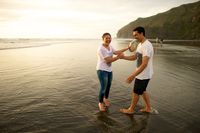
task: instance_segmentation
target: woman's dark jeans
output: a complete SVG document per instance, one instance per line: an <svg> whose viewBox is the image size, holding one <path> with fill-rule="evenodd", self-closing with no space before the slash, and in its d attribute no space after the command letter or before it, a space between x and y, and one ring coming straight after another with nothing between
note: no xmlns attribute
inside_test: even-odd
<svg viewBox="0 0 200 133"><path fill-rule="evenodd" d="M98 78L100 82L100 87L101 85L99 95L99 102L102 103L103 101L104 96L106 99L108 98L111 85L112 81L112 76L113 76L112 72L109 72L101 70L97 70L97 72Z"/></svg>

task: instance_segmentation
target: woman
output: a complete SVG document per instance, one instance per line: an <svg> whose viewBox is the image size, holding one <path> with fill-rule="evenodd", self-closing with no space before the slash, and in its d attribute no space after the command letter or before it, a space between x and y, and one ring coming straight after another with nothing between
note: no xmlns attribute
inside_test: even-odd
<svg viewBox="0 0 200 133"><path fill-rule="evenodd" d="M98 78L100 82L100 86L99 99L99 104L98 104L100 112L101 111L105 111L105 105L106 107L110 106L110 103L108 99L109 95L109 93L112 81L112 70L111 63L118 60L119 59L123 57L123 52L129 49L129 47L119 50L116 51L110 44L112 39L110 33L104 33L102 37L103 43L98 49L97 51L98 57L97 67L96 67ZM113 54L118 55L114 57L113 58Z"/></svg>

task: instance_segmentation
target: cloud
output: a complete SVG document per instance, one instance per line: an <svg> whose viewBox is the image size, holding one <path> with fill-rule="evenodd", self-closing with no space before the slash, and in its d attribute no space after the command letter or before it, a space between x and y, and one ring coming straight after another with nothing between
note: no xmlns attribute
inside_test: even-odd
<svg viewBox="0 0 200 133"><path fill-rule="evenodd" d="M110 32L114 36L121 27L133 21L139 17L146 17L154 15L158 13L166 11L173 7L181 5L183 3L190 3L196 0L187 1L189 0L179 0L175 1L173 0L169 1L165 0L151 0L153 1L145 0L136 1L130 0L103 0L99 1L89 0L38 0L0 0L0 36L16 36L16 37L24 35L29 36L35 36L39 37L52 35L59 36L74 36L75 38L80 37L96 37L100 36L104 32Z"/></svg>

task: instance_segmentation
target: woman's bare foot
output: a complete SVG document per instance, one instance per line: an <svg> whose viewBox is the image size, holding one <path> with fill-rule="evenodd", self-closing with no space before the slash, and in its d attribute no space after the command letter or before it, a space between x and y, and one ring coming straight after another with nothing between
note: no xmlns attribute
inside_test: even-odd
<svg viewBox="0 0 200 133"><path fill-rule="evenodd" d="M104 98L103 100L105 104L106 107L109 107L110 105L110 103L108 99Z"/></svg>
<svg viewBox="0 0 200 133"><path fill-rule="evenodd" d="M134 114L134 110L133 110L129 108L127 109L120 109L121 114L122 113L129 114Z"/></svg>
<svg viewBox="0 0 200 133"><path fill-rule="evenodd" d="M98 106L99 106L99 110L102 111L106 111L103 103L99 103Z"/></svg>

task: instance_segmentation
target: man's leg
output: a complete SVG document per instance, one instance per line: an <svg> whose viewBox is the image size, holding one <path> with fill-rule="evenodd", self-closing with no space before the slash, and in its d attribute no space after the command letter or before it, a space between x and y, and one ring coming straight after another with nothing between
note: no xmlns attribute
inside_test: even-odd
<svg viewBox="0 0 200 133"><path fill-rule="evenodd" d="M152 112L151 111L150 99L148 94L145 90L142 95L143 99L145 103L145 108L140 111Z"/></svg>
<svg viewBox="0 0 200 133"><path fill-rule="evenodd" d="M120 112L127 114L133 114L134 112L134 110L139 100L139 95L135 93L132 93L132 98L130 107L127 109L120 109Z"/></svg>
<svg viewBox="0 0 200 133"><path fill-rule="evenodd" d="M131 111L135 111L134 110L139 100L139 95L135 93L132 93L132 97L131 104L129 108Z"/></svg>
<svg viewBox="0 0 200 133"><path fill-rule="evenodd" d="M139 100L139 95L142 95L143 91L143 81L136 78L134 84L132 96L131 104L129 108L127 109L120 109L120 112L128 114L133 114L134 112L134 110Z"/></svg>

